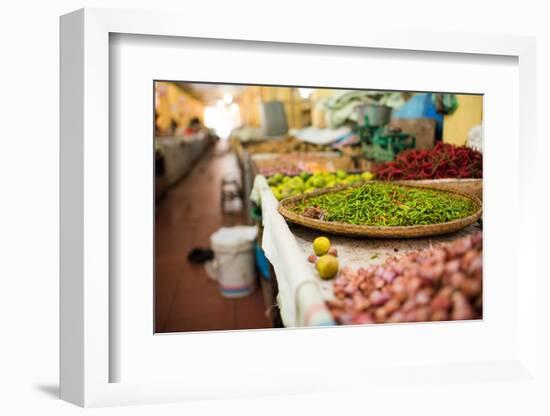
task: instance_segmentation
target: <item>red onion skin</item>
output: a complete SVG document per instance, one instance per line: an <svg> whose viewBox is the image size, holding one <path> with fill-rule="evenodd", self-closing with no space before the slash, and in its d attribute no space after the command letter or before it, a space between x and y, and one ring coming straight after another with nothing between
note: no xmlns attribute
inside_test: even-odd
<svg viewBox="0 0 550 416"><path fill-rule="evenodd" d="M446 244L388 259L382 265L371 265L354 271L348 267L342 268L333 285L335 300L327 303L337 322L344 324L439 321L477 319L482 316L482 241L481 232Z"/></svg>
<svg viewBox="0 0 550 416"><path fill-rule="evenodd" d="M444 309L434 309L431 314L430 316L430 320L433 321L444 321L449 319L449 317L448 312Z"/></svg>
<svg viewBox="0 0 550 416"><path fill-rule="evenodd" d="M374 306L378 306L382 305L389 300L389 295L381 292L377 290L376 291L372 292L369 299Z"/></svg>

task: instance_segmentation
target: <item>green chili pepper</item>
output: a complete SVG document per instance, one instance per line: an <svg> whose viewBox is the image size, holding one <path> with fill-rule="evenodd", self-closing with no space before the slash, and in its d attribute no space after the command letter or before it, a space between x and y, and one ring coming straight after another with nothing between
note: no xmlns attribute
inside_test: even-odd
<svg viewBox="0 0 550 416"><path fill-rule="evenodd" d="M392 184L371 183L337 192L304 199L292 209L297 213L303 214L307 208L314 207L321 209L324 213L324 220L364 225L379 226L405 226L435 224L451 221L471 215L476 212L476 206L469 198L447 192L429 189L410 188Z"/></svg>

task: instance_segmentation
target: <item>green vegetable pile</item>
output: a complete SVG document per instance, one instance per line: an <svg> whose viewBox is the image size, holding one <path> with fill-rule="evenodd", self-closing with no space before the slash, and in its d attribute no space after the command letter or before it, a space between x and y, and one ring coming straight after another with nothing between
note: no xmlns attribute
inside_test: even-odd
<svg viewBox="0 0 550 416"><path fill-rule="evenodd" d="M342 170L334 172L323 172L312 174L307 172L303 172L298 176L285 176L279 173L275 174L268 179L268 183L276 199L280 200L287 197L304 193L310 193L317 189L328 187L332 187L340 185L352 185L364 181L372 180L374 176L371 172L364 172L361 174L349 174Z"/></svg>
<svg viewBox="0 0 550 416"><path fill-rule="evenodd" d="M315 218L321 218L326 221L336 221L350 224L376 226L406 226L436 224L459 219L475 213L476 205L468 198L458 195L431 189L411 188L392 184L370 183L357 187L305 199L293 207L293 211L299 214L311 216L311 211L315 213Z"/></svg>

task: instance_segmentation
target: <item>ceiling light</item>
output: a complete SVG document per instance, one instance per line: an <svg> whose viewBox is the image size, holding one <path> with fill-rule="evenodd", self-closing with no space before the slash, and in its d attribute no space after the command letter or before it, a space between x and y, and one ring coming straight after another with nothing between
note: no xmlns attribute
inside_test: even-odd
<svg viewBox="0 0 550 416"><path fill-rule="evenodd" d="M228 105L232 103L233 101L233 96L231 94L227 93L223 95L223 101Z"/></svg>
<svg viewBox="0 0 550 416"><path fill-rule="evenodd" d="M308 99L313 91L313 89L309 88L298 88L299 93L302 99Z"/></svg>

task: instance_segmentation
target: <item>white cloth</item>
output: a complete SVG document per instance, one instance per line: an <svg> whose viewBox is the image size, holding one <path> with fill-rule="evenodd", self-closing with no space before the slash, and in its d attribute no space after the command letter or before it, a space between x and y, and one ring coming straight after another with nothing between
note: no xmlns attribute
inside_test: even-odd
<svg viewBox="0 0 550 416"><path fill-rule="evenodd" d="M322 145L327 145L332 143L351 132L351 128L345 126L338 128L333 129L331 128L327 128L323 129L315 127L307 127L300 130L297 130L295 134L297 139L305 142Z"/></svg>
<svg viewBox="0 0 550 416"><path fill-rule="evenodd" d="M482 152L483 148L483 129L481 124L470 129L468 136L467 142L467 146L480 152Z"/></svg>
<svg viewBox="0 0 550 416"><path fill-rule="evenodd" d="M262 137L265 135L264 131L260 128L251 127L245 126L246 127L235 128L231 133L231 137L240 141L241 142L248 142Z"/></svg>
<svg viewBox="0 0 550 416"><path fill-rule="evenodd" d="M257 203L261 201L263 225L262 247L276 274L279 293L277 298L283 322L286 327L301 326L315 326L334 325L334 321L330 312L326 306L320 292L318 281L311 266L307 261L307 256L300 248L285 220L277 211L278 202L273 195L265 177L258 175L255 179L251 199Z"/></svg>

